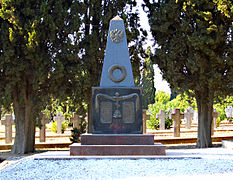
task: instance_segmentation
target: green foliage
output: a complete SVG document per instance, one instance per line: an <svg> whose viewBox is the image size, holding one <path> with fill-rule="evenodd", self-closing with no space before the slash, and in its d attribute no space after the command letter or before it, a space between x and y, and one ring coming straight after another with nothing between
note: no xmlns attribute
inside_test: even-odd
<svg viewBox="0 0 233 180"><path fill-rule="evenodd" d="M212 145L211 132L212 113L214 97L233 94L233 41L232 37L233 33L233 10L232 0L197 0L177 0L155 1L144 0L147 10L148 16L153 38L157 44L156 55L153 56L152 61L158 65L162 72L164 78L170 83L171 89L183 91L187 92L192 90L196 99L199 112L199 122L197 147L207 147Z"/></svg>
<svg viewBox="0 0 233 180"><path fill-rule="evenodd" d="M152 57L153 62L158 64L162 72L164 77L170 84L172 88L188 91L189 89L194 90L194 94L203 94L202 91L209 91L210 97L206 97L206 101L213 101L213 96L219 94L232 94L233 82L232 83L233 69L232 54L233 45L232 40L233 12L229 9L233 9L232 3L230 0L220 1L210 1L202 0L198 1L194 0L171 0L165 1L152 2L146 1L146 6L149 8L148 15L153 37L158 45L156 52L156 56Z"/></svg>
<svg viewBox="0 0 233 180"><path fill-rule="evenodd" d="M149 111L152 116L150 117L156 117L156 114L160 112L159 111L160 109L167 110L169 109L169 105L170 95L167 93L162 92L164 91L160 91L157 93L155 93L155 102L154 104L150 104L149 107Z"/></svg>
<svg viewBox="0 0 233 180"><path fill-rule="evenodd" d="M151 61L151 55L152 57L151 49L152 48L148 47L146 53L147 57L144 62L143 66L144 66L142 77L142 81L140 85L139 86L143 87L143 109L148 109L148 105L154 103L155 94L154 79L154 72L153 65Z"/></svg>
<svg viewBox="0 0 233 180"><path fill-rule="evenodd" d="M55 99L51 98L46 107L42 112L46 114L47 117L51 117L49 118L52 119L52 117L56 116L57 113L62 113L66 120L72 117L73 116L73 112L77 112L80 116L86 116L87 106L85 103L81 104L74 104L74 102L71 98L67 97L67 99L63 101L59 100L60 99Z"/></svg>
<svg viewBox="0 0 233 180"><path fill-rule="evenodd" d="M216 127L219 127L221 122L221 120L219 116L216 120Z"/></svg>
<svg viewBox="0 0 233 180"><path fill-rule="evenodd" d="M151 116L151 117L150 121L147 121L147 127L150 129L159 129L159 120L160 119L156 118L156 114L158 114L160 110L165 110L166 114L170 114L174 108L179 108L183 114L188 107L192 107L192 108L197 111L197 107L195 98L188 96L186 93L177 95L176 98L170 101L170 95L165 93L161 91L159 91L159 92L155 94L155 103L149 105L149 109L148 111ZM216 121L217 121L217 126L219 126L222 120L227 120L225 110L227 106L233 106L233 96L228 96L225 98L221 98L221 97L215 100L214 108L216 108L216 110L219 114L219 116ZM165 123L165 129L169 129L172 124L172 120L168 118L166 118ZM232 118L227 119L231 121Z"/></svg>
<svg viewBox="0 0 233 180"><path fill-rule="evenodd" d="M233 106L233 96L226 96L225 98L219 97L219 98L215 100L214 108L215 108L217 112L219 112L220 121L226 120L231 121L233 120L233 117L229 118L226 117L225 108L226 110L227 106Z"/></svg>
<svg viewBox="0 0 233 180"><path fill-rule="evenodd" d="M149 120L147 124L149 129L159 129L159 120L160 119L156 118L156 114L158 114L160 110L165 110L165 113L169 115L171 112L172 114L173 109L178 108L180 109L182 113L189 107L191 107L194 109L196 109L195 99L190 97L185 93L183 94L179 94L176 98L171 101L170 100L170 95L165 93L161 91L157 92L159 93L155 93L155 103L150 105L149 106L149 112L151 116L150 122ZM171 119L167 118L165 120L165 128L168 129L170 128L173 122Z"/></svg>
<svg viewBox="0 0 233 180"><path fill-rule="evenodd" d="M179 94L176 98L169 102L169 108L173 110L173 109L178 108L180 109L181 113L184 113L185 109L189 108L187 107L191 107L195 110L197 110L197 107L195 98L191 97L190 97L185 93L181 94Z"/></svg>
<svg viewBox="0 0 233 180"><path fill-rule="evenodd" d="M213 2L217 5L217 9L227 17L230 18L232 15L233 9L233 5L232 1L226 0L213 0Z"/></svg>
<svg viewBox="0 0 233 180"><path fill-rule="evenodd" d="M151 120L147 121L147 125L148 129L154 129L158 130L159 128L159 119L157 118L153 119L149 119ZM173 123L173 119L166 118L165 121L165 129L170 129Z"/></svg>
<svg viewBox="0 0 233 180"><path fill-rule="evenodd" d="M53 121L55 122L52 122L52 126L50 128L52 132L57 133L57 121ZM62 128L61 126L62 130L61 128L62 132L63 133L64 133L67 127L67 123L64 121L62 121Z"/></svg>
<svg viewBox="0 0 233 180"><path fill-rule="evenodd" d="M76 127L71 130L71 132L72 134L70 139L72 143L76 143L80 142L81 133L82 134L86 132L86 123L84 119L82 119L80 125L79 123L79 128Z"/></svg>
<svg viewBox="0 0 233 180"><path fill-rule="evenodd" d="M5 107L9 107L13 103L14 110L16 115L16 122L26 127L23 123L30 122L28 125L34 126L34 123L41 112L51 100L50 98L58 99L61 103L66 101L69 96L79 114L85 114L85 105L90 102L91 92L91 87L99 85L99 81L104 54L107 36L109 22L114 16L119 15L124 19L125 23L129 46L130 55L132 62L135 77L139 73L140 61L139 54L143 54L142 44L145 39L139 39L140 35L140 29L138 12L130 10L136 6L136 1L127 0L119 1L108 0L102 1L53 0L49 1L39 0L31 0L1 0L0 5L0 104ZM16 137L15 143L20 145L15 147L25 147ZM31 119L26 121L23 117L26 113ZM18 131L17 136L23 136ZM33 137L30 134L25 136ZM69 113L64 115L68 117ZM29 127L31 130L35 127ZM30 138L23 138L28 140ZM30 110L30 112L24 111ZM30 130L25 132L31 132Z"/></svg>
<svg viewBox="0 0 233 180"><path fill-rule="evenodd" d="M75 89L76 95L80 90L77 85L76 74L81 74L82 70L80 65L79 48L76 42L80 38L76 35L81 26L81 19L82 5L79 1L61 0L53 0L49 1L37 0L39 1L31 0L2 0L0 3L0 91L0 104L7 108L13 103L14 112L16 116L16 136L13 148L13 153L26 153L34 150L34 134L33 130L37 119L52 95L58 98L64 98L71 94L71 89ZM24 126L24 130L20 127Z"/></svg>
<svg viewBox="0 0 233 180"><path fill-rule="evenodd" d="M1 108L0 106L0 119L2 119L3 118L5 114L13 114L13 107L11 106L8 108L7 109L2 106Z"/></svg>
<svg viewBox="0 0 233 180"><path fill-rule="evenodd" d="M1 59L0 68L5 70L1 72L1 86L1 97L6 100L1 102L6 106L13 101L14 97L21 93L18 100L23 102L24 92L27 92L27 99L31 101L35 104L34 107L43 107L42 103L51 92L55 93L55 91L59 93L64 92L64 87L56 91L63 82L63 87L67 84L64 74L69 75L71 71L67 71L68 69L77 73L79 69L77 53L75 47L71 42L69 35L79 30L80 24L78 25L79 17L73 13L73 17L68 12L68 8L71 13L81 8L77 2L71 4L71 1L62 1L64 0L44 2L46 1L35 1L31 0L23 1L18 0L16 1L1 1L0 18L1 26L0 44L0 52L2 52L0 58Z"/></svg>
<svg viewBox="0 0 233 180"><path fill-rule="evenodd" d="M147 127L150 129L159 129L159 120L160 119L156 118L156 114L158 114L161 109L165 110L165 113L168 114L170 110L169 107L169 105L170 95L165 93L161 91L157 92L159 93L155 93L155 103L149 105L149 109L148 110L150 115L150 119L151 120L147 121ZM171 125L169 118L168 117L165 121L165 128L170 128L169 124Z"/></svg>
<svg viewBox="0 0 233 180"><path fill-rule="evenodd" d="M80 130L76 127L71 130L72 135L71 133L71 138L70 139L72 143L76 143L80 142L80 138L81 134Z"/></svg>

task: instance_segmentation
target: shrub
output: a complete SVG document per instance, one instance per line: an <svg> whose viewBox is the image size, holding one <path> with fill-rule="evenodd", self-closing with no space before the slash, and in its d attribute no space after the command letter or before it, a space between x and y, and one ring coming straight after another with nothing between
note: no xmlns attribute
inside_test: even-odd
<svg viewBox="0 0 233 180"><path fill-rule="evenodd" d="M80 128L75 127L75 129L74 127L72 131L71 129L71 137L70 139L72 143L76 143L80 142L81 133L82 134L86 132L86 122L84 118L82 120L81 118Z"/></svg>
<svg viewBox="0 0 233 180"><path fill-rule="evenodd" d="M52 132L57 133L57 121L53 121L55 122L52 122L52 126L50 128ZM64 133L67 127L66 121L65 123L63 120L62 125L62 133Z"/></svg>
<svg viewBox="0 0 233 180"><path fill-rule="evenodd" d="M190 98L187 94L179 94L176 98L171 101L170 100L170 95L165 93L161 91L157 92L159 93L155 93L155 103L150 105L149 104L149 109L148 111L151 116L150 120L147 123L147 127L150 129L159 129L159 120L160 119L156 118L156 114L158 114L160 110L165 110L165 113L168 114L172 113L173 109L178 108L180 109L183 114L186 108L191 107L194 109L196 109L196 102L194 98ZM173 120L168 118L166 118L165 121L165 128L167 129L171 128L172 123L173 125Z"/></svg>
<svg viewBox="0 0 233 180"><path fill-rule="evenodd" d="M225 108L226 110L227 106L233 106L233 96L228 96L224 98L219 97L219 98L215 100L214 108L215 108L217 112L219 112L220 121L226 120L231 121L232 121L233 117L229 118L226 117Z"/></svg>
<svg viewBox="0 0 233 180"><path fill-rule="evenodd" d="M221 122L221 118L219 116L216 120L216 127L219 127Z"/></svg>
<svg viewBox="0 0 233 180"><path fill-rule="evenodd" d="M165 93L161 91L157 92L159 93L155 93L155 103L149 105L149 109L148 111L150 115L150 119L151 120L147 121L147 127L150 129L159 129L159 120L160 119L156 118L156 114L160 112L158 111L162 109L165 110L166 114L169 114L170 108L169 110L170 95ZM173 122L172 119L166 118L165 121L165 128L168 129L170 128Z"/></svg>
<svg viewBox="0 0 233 180"><path fill-rule="evenodd" d="M183 114L186 108L191 107L195 110L197 110L197 107L195 98L190 98L186 93L177 95L176 98L170 101L170 95L160 91L161 92L155 93L155 102L154 104L150 104L149 107L148 113L149 113L151 118L150 119L147 123L147 127L150 129L159 129L159 119L155 117L158 112L159 114L159 110L165 110L165 114L169 114L174 110L172 109L179 108ZM217 126L219 126L221 121L224 120L232 121L233 117L229 118L226 117L225 110L227 106L233 106L233 96L228 96L224 97L219 97L215 99L214 106L213 106L219 114L219 116L217 119ZM170 128L173 122L174 121L166 117L165 122L165 128L168 129ZM188 93L192 93L191 91Z"/></svg>

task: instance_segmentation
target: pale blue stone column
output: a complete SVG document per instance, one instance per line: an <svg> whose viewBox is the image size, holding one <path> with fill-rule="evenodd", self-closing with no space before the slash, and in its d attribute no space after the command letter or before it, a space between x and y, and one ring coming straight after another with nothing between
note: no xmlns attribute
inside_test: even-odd
<svg viewBox="0 0 233 180"><path fill-rule="evenodd" d="M110 21L110 25L109 30L105 55L102 72L101 76L100 87L135 87L134 82L131 63L130 61L128 48L127 43L126 34L124 25L124 21L119 17L117 16Z"/></svg>

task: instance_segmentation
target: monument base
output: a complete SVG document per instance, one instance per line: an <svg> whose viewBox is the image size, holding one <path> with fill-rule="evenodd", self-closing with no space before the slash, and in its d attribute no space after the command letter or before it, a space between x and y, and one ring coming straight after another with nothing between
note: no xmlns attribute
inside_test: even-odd
<svg viewBox="0 0 233 180"><path fill-rule="evenodd" d="M79 143L75 143L71 145L70 146L70 155L73 156L121 156L133 155L137 156L137 155L141 156L154 155L166 155L165 148L166 147L162 144L158 143L154 144L154 135L144 134L110 134L112 135L106 134L99 135L93 134L85 134L81 136L81 144Z"/></svg>
<svg viewBox="0 0 233 180"><path fill-rule="evenodd" d="M165 150L165 146L159 143L158 144L150 145L82 145L77 143L70 145L70 155L73 156L110 156L129 155L141 155L145 156L150 155L166 155Z"/></svg>
<svg viewBox="0 0 233 180"><path fill-rule="evenodd" d="M81 144L84 145L153 145L154 143L154 135L152 134L100 134L84 134L82 135L81 136Z"/></svg>

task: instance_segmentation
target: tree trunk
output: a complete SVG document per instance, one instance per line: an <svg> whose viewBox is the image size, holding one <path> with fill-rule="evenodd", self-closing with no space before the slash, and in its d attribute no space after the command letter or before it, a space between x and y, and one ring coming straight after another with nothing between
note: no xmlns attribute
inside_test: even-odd
<svg viewBox="0 0 233 180"><path fill-rule="evenodd" d="M25 92L15 91L13 104L15 116L16 117L15 122L16 133L15 138L14 144L12 148L11 153L18 154L24 154L35 151L35 122L32 117L32 111L33 107L31 99L28 98L28 92L26 88L25 87ZM22 96L21 96L23 93L23 99Z"/></svg>
<svg viewBox="0 0 233 180"><path fill-rule="evenodd" d="M198 132L197 143L197 147L201 148L205 148L213 146L212 145L211 133L212 121L213 103L213 96L209 95L208 90L203 93L197 93L196 98L198 110Z"/></svg>

